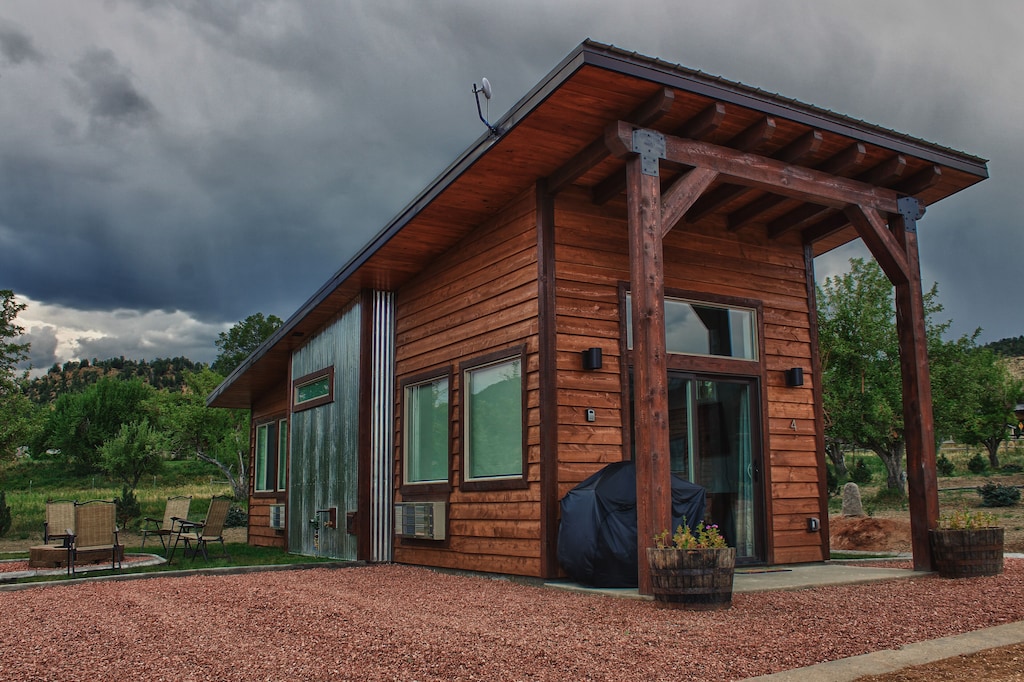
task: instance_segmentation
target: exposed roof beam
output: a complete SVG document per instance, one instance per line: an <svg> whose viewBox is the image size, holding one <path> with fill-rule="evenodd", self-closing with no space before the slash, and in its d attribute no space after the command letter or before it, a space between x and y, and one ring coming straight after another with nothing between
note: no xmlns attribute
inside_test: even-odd
<svg viewBox="0 0 1024 682"><path fill-rule="evenodd" d="M902 194L913 196L933 186L942 178L942 168L936 165L931 165L919 171L905 180L892 187Z"/></svg>
<svg viewBox="0 0 1024 682"><path fill-rule="evenodd" d="M843 210L852 203L886 213L897 211L896 193L888 189L759 156L696 140L688 140L672 136L665 136L665 159L671 163L714 170L727 177L734 183L763 189L793 198ZM606 138L612 146L612 153L621 156L632 153L634 126L620 120L612 125Z"/></svg>
<svg viewBox="0 0 1024 682"><path fill-rule="evenodd" d="M834 175L840 175L860 164L866 156L867 152L864 144L856 142L816 166L815 170ZM729 215L727 221L728 229L735 231L751 222L764 212L787 200L786 197L768 194L741 208Z"/></svg>
<svg viewBox="0 0 1024 682"><path fill-rule="evenodd" d="M683 124L674 134L679 137L699 139L709 134L719 127L726 114L726 108L724 104L719 102L714 102ZM617 171L598 183L592 190L592 201L596 204L600 205L605 203L622 192L626 186L625 171Z"/></svg>
<svg viewBox="0 0 1024 682"><path fill-rule="evenodd" d="M548 177L548 191L554 194L562 190L609 156L609 151L601 135ZM641 127L648 127L670 112L675 100L674 91L668 88L662 88L643 104L628 115L627 120Z"/></svg>
<svg viewBox="0 0 1024 682"><path fill-rule="evenodd" d="M695 222L737 197L746 192L749 188L733 185L723 185L701 198L687 214L686 218L688 222ZM770 156L771 158L788 163L796 163L804 157L817 151L823 142L823 136L820 130L811 130ZM731 144L727 146L736 146Z"/></svg>
<svg viewBox="0 0 1024 682"><path fill-rule="evenodd" d="M818 240L826 238L848 226L850 222L844 212L836 212L809 226L801 231L804 244L812 244Z"/></svg>

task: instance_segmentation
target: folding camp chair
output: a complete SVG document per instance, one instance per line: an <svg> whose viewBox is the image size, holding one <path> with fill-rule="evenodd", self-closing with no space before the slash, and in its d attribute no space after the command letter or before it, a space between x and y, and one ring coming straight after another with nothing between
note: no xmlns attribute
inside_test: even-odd
<svg viewBox="0 0 1024 682"><path fill-rule="evenodd" d="M47 500L46 504L43 534L44 544L50 544L51 540L56 541L63 545L65 538L74 531L75 523L75 500Z"/></svg>
<svg viewBox="0 0 1024 682"><path fill-rule="evenodd" d="M177 532L179 523L183 520L187 520L192 496L177 496L167 498L165 510L162 520L147 516L144 521L151 526L142 530L141 548L144 548L147 535L157 535L161 542L166 557L171 545L169 537Z"/></svg>
<svg viewBox="0 0 1024 682"><path fill-rule="evenodd" d="M77 562L94 561L111 556L111 570L121 567L121 548L118 541L118 529L116 523L116 505L113 501L93 500L82 503L74 503L75 521L75 531L66 539L68 572L74 574Z"/></svg>
<svg viewBox="0 0 1024 682"><path fill-rule="evenodd" d="M191 558L194 560L197 553L201 552L206 560L210 559L207 546L210 541L220 541L224 558L230 558L227 552L223 537L223 530L230 505L230 499L226 497L214 496L211 501L205 521L201 522L192 522L182 519L168 560L168 564L173 557L180 540L183 544L183 553L188 554L191 550Z"/></svg>

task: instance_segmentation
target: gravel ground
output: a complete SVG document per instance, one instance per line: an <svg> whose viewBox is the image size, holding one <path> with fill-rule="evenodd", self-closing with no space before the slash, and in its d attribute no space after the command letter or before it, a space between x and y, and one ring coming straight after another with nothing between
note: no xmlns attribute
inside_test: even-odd
<svg viewBox="0 0 1024 682"><path fill-rule="evenodd" d="M720 612L689 612L659 609L653 603L571 593L504 580L440 573L420 568L394 565L217 576L162 577L143 580L60 585L0 594L1 680L145 679L150 680L631 680L740 679L1018 620L1024 615L1024 560L1007 560L1004 576L949 581L932 576L860 586L825 587L799 591L734 595L734 608Z"/></svg>

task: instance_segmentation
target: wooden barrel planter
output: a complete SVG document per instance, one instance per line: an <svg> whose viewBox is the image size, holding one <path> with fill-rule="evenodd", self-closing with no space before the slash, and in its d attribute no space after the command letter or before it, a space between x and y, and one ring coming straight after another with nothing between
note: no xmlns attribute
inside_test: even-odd
<svg viewBox="0 0 1024 682"><path fill-rule="evenodd" d="M972 529L936 529L929 532L936 569L941 577L950 578L958 578L999 575L1003 570L1004 528L995 527Z"/></svg>
<svg viewBox="0 0 1024 682"><path fill-rule="evenodd" d="M731 607L735 561L735 548L682 550L671 548L647 548L647 556L651 573L653 595L657 603L662 607L696 610L727 609Z"/></svg>

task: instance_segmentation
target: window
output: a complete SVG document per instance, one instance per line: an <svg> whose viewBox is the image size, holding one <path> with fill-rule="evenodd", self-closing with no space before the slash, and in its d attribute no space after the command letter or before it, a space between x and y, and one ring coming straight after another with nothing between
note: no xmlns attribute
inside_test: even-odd
<svg viewBox="0 0 1024 682"><path fill-rule="evenodd" d="M666 350L670 353L727 357L748 360L758 360L756 327L756 314L755 310L676 299L665 298ZM626 295L626 327L628 348L633 348L631 295Z"/></svg>
<svg viewBox="0 0 1024 682"><path fill-rule="evenodd" d="M515 479L524 482L524 398L521 355L463 367L464 407L464 481L468 483Z"/></svg>
<svg viewBox="0 0 1024 682"><path fill-rule="evenodd" d="M333 402L334 386L334 366L303 376L293 381L293 410L303 410Z"/></svg>
<svg viewBox="0 0 1024 682"><path fill-rule="evenodd" d="M404 389L404 450L405 456L404 479L405 484L447 483L449 479L449 426L450 422L449 401L449 377L443 376L409 384Z"/></svg>
<svg viewBox="0 0 1024 682"><path fill-rule="evenodd" d="M287 426L287 420L272 421L260 424L256 427L254 486L254 492L272 492L285 490L286 484Z"/></svg>

